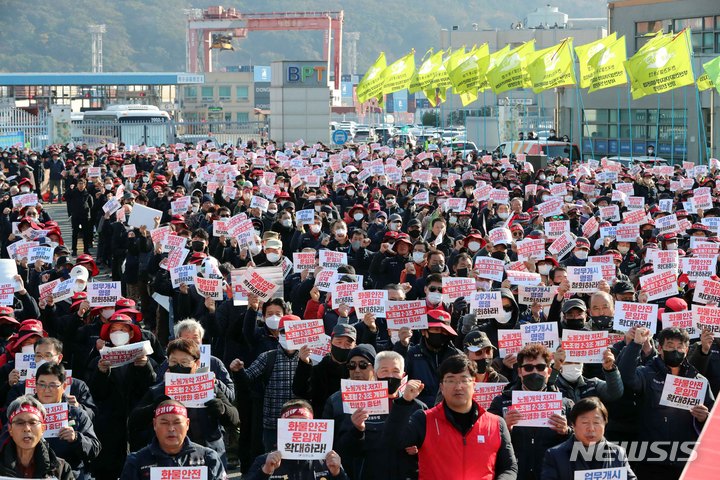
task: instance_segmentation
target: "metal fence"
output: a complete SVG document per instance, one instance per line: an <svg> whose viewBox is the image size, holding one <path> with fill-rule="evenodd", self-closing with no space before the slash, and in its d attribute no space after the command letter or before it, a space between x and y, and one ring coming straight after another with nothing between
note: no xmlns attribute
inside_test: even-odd
<svg viewBox="0 0 720 480"><path fill-rule="evenodd" d="M38 115L34 115L24 110L16 108L0 108L0 136L5 135L10 135L23 131L25 144L30 144L31 149L42 150L48 142L48 121L46 113L42 112Z"/></svg>

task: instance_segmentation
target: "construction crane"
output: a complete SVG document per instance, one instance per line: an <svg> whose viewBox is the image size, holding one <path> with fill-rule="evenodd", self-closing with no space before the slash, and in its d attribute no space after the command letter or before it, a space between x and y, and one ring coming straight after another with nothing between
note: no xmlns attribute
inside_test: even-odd
<svg viewBox="0 0 720 480"><path fill-rule="evenodd" d="M247 38L249 31L260 31L317 30L324 32L323 43L323 59L329 62L332 49L332 66L331 70L334 74L334 87L339 90L341 77L343 26L343 11L280 12L258 13L240 13L234 8L225 8L221 6L213 6L204 10L195 8L185 10L187 22L186 48L187 60L187 72L192 73L212 72L212 49L221 46L212 35L218 33L230 40Z"/></svg>

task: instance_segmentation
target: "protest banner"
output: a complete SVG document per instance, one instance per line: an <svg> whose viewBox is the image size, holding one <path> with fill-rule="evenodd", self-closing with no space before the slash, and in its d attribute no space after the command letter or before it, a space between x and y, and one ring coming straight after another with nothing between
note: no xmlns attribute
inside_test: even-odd
<svg viewBox="0 0 720 480"><path fill-rule="evenodd" d="M503 312L502 298L499 291L490 291L486 292L476 292L471 295L468 300L470 310L468 311L473 314L474 314L476 319L485 319L500 318Z"/></svg>
<svg viewBox="0 0 720 480"><path fill-rule="evenodd" d="M640 283L642 290L648 294L648 301L651 301L674 296L678 294L677 278L675 272L670 270L666 270L640 276Z"/></svg>
<svg viewBox="0 0 720 480"><path fill-rule="evenodd" d="M108 306L114 306L117 301L122 295L120 281L114 282L91 282L87 284L88 301L91 307Z"/></svg>
<svg viewBox="0 0 720 480"><path fill-rule="evenodd" d="M488 234L490 242L494 245L500 244L511 245L513 241L512 234L508 228L503 228L501 227L492 229Z"/></svg>
<svg viewBox="0 0 720 480"><path fill-rule="evenodd" d="M592 216L588 221L583 224L582 228L582 232L584 237L589 238L593 236L599 229L599 222L595 216Z"/></svg>
<svg viewBox="0 0 720 480"><path fill-rule="evenodd" d="M146 226L147 230L150 231L156 227L155 218L162 218L163 214L160 210L153 209L137 203L132 206L132 210L127 220L127 225L135 227Z"/></svg>
<svg viewBox="0 0 720 480"><path fill-rule="evenodd" d="M544 345L549 351L554 352L556 351L559 345L559 339L558 326L557 322L541 322L537 323L529 323L521 325L521 338L523 345L535 343Z"/></svg>
<svg viewBox="0 0 720 480"><path fill-rule="evenodd" d="M570 232L570 222L567 220L561 220L557 221L544 222L544 231L547 238L554 239L560 237L563 233Z"/></svg>
<svg viewBox="0 0 720 480"><path fill-rule="evenodd" d="M183 196L171 202L171 213L174 215L182 215L186 213L190 207L191 201L190 196Z"/></svg>
<svg viewBox="0 0 720 480"><path fill-rule="evenodd" d="M47 264L53 264L53 248L49 246L36 246L29 249L27 258L28 260L28 264L33 265L36 261L40 260Z"/></svg>
<svg viewBox="0 0 720 480"><path fill-rule="evenodd" d="M29 353L17 352L14 356L15 363L14 368L19 371L20 381L25 381L28 375L28 371L36 368L35 357L34 353Z"/></svg>
<svg viewBox="0 0 720 480"><path fill-rule="evenodd" d="M223 300L223 278L205 278L195 274L194 276L193 281L197 291L201 295L206 298L210 298L216 301Z"/></svg>
<svg viewBox="0 0 720 480"><path fill-rule="evenodd" d="M215 374L212 372L189 374L179 374L166 372L164 377L165 383L165 394L175 400L180 402L188 408L204 408L206 402L216 397L214 389L215 381Z"/></svg>
<svg viewBox="0 0 720 480"><path fill-rule="evenodd" d="M314 223L315 213L314 209L304 209L306 210L301 210L296 213L296 220L299 226L306 225L310 225Z"/></svg>
<svg viewBox="0 0 720 480"><path fill-rule="evenodd" d="M278 449L281 453L283 460L320 460L324 461L327 455L333 449L334 420L319 420L288 418L278 418L277 441Z"/></svg>
<svg viewBox="0 0 720 480"><path fill-rule="evenodd" d="M336 270L341 265L345 265L348 263L347 256L347 252L337 252L325 249L319 251L319 266L326 269L331 269Z"/></svg>
<svg viewBox="0 0 720 480"><path fill-rule="evenodd" d="M443 297L444 301L452 302L456 299L460 297L468 298L476 292L476 282L474 278L462 277L442 277L442 281Z"/></svg>
<svg viewBox="0 0 720 480"><path fill-rule="evenodd" d="M258 196L253 196L251 200L250 208L257 208L263 212L267 212L269 204L269 200L265 198ZM274 188L270 188L270 191L274 194Z"/></svg>
<svg viewBox="0 0 720 480"><path fill-rule="evenodd" d="M362 291L357 291L353 293L353 303L358 319L361 320L366 313L370 313L377 317L384 318L388 299L388 290L364 290Z"/></svg>
<svg viewBox="0 0 720 480"><path fill-rule="evenodd" d="M35 241L29 241L21 240L7 245L7 249L9 256L13 259L17 261L21 261L23 259L28 257L29 250L34 247L39 246L39 242ZM12 264L15 264L14 260Z"/></svg>
<svg viewBox="0 0 720 480"><path fill-rule="evenodd" d="M694 407L703 404L708 386L708 381L704 378L688 378L667 374L665 380L659 403L661 405L684 410L690 410Z"/></svg>
<svg viewBox="0 0 720 480"><path fill-rule="evenodd" d="M168 271L173 268L182 265L186 258L189 254L190 250L186 248L176 248L170 251L166 259L161 262L160 266ZM163 261L165 262L163 267Z"/></svg>
<svg viewBox="0 0 720 480"><path fill-rule="evenodd" d="M679 258L677 250L670 250L648 249L646 256L646 259L653 264L653 269L655 272L664 271L672 271L677 274L679 267Z"/></svg>
<svg viewBox="0 0 720 480"><path fill-rule="evenodd" d="M696 286L693 297L693 302L706 305L709 304L720 305L720 282L706 278L696 282Z"/></svg>
<svg viewBox="0 0 720 480"><path fill-rule="evenodd" d="M530 286L536 286L541 285L542 281L541 275L537 273L513 270L507 270L506 272L507 278L512 285L523 286L521 285Z"/></svg>
<svg viewBox="0 0 720 480"><path fill-rule="evenodd" d="M42 437L46 439L59 437L60 430L65 427L69 427L68 415L69 417L69 410L67 401L60 403L44 404L46 414L44 420L45 430Z"/></svg>
<svg viewBox="0 0 720 480"><path fill-rule="evenodd" d="M562 415L562 393L558 392L537 392L514 390L512 392L512 404L511 409L517 411L522 414L522 418L515 426L536 427L549 427L549 417L553 414Z"/></svg>
<svg viewBox="0 0 720 480"><path fill-rule="evenodd" d="M322 343L319 345L310 347L310 358L313 363L313 365L317 365L331 350L331 337L325 334L322 337Z"/></svg>
<svg viewBox="0 0 720 480"><path fill-rule="evenodd" d="M416 301L388 301L386 309L386 320L388 329L399 329L405 327L415 330L420 330L428 328L428 324L426 304L425 300L418 300Z"/></svg>
<svg viewBox="0 0 720 480"><path fill-rule="evenodd" d="M544 218L548 218L554 216L561 215L562 213L563 199L558 197L553 197L548 200L537 205L536 208L537 212Z"/></svg>
<svg viewBox="0 0 720 480"><path fill-rule="evenodd" d="M717 335L720 331L720 307L692 305L692 310L695 327L698 333L700 333L704 330L708 330Z"/></svg>
<svg viewBox="0 0 720 480"><path fill-rule="evenodd" d="M316 274L314 286L315 286L322 292L330 292L333 284L333 279L336 278L337 271L333 269L324 269Z"/></svg>
<svg viewBox="0 0 720 480"><path fill-rule="evenodd" d="M188 286L193 285L197 270L197 265L193 264L189 264L183 265L169 269L171 282L173 288L179 288L182 283Z"/></svg>
<svg viewBox="0 0 720 480"><path fill-rule="evenodd" d="M13 208L20 209L30 206L34 206L38 204L38 197L36 193L28 193L12 196L12 202Z"/></svg>
<svg viewBox="0 0 720 480"><path fill-rule="evenodd" d="M662 313L661 318L663 328L673 327L686 329L691 340L700 338L700 332L695 328L695 324L693 312L689 310L680 311L681 312L666 311Z"/></svg>
<svg viewBox="0 0 720 480"><path fill-rule="evenodd" d="M557 256L558 259L562 259L574 249L576 245L576 239L575 235L569 232L565 232L555 239L552 244L548 247L548 251L552 254ZM541 258L544 258L544 250L543 255Z"/></svg>
<svg viewBox="0 0 720 480"><path fill-rule="evenodd" d="M508 384L508 382L493 383L479 382L475 382L474 387L473 400L477 403L484 409L487 410L495 397L501 394L504 389Z"/></svg>
<svg viewBox="0 0 720 480"><path fill-rule="evenodd" d="M601 219L610 221L617 222L621 221L619 210L619 205L610 205L603 207L599 207L599 211Z"/></svg>
<svg viewBox="0 0 720 480"><path fill-rule="evenodd" d="M111 368L126 365L134 362L140 356L152 354L153 350L148 340L122 346L114 347L105 346L100 351L101 359L110 362Z"/></svg>
<svg viewBox="0 0 720 480"><path fill-rule="evenodd" d="M520 285L518 288L518 303L522 305L531 305L536 302L542 306L551 305L554 297L557 290L557 286L536 286Z"/></svg>
<svg viewBox="0 0 720 480"><path fill-rule="evenodd" d="M599 265L589 265L584 267L577 267L571 266L567 267L567 277L570 284L570 292L575 293L593 293L597 291L599 287L599 283L603 280L601 269Z"/></svg>
<svg viewBox="0 0 720 480"><path fill-rule="evenodd" d="M53 291L60 283L62 279L58 278L58 279L42 284L38 285L39 295L39 300L41 301L46 300L52 296Z"/></svg>
<svg viewBox="0 0 720 480"><path fill-rule="evenodd" d="M150 467L150 480L208 480L208 466L185 466L183 467Z"/></svg>
<svg viewBox="0 0 720 480"><path fill-rule="evenodd" d="M386 414L389 412L388 385L388 381L360 381L345 379L341 379L341 395L344 413L353 414L357 409L364 408L368 414Z"/></svg>
<svg viewBox="0 0 720 480"><path fill-rule="evenodd" d="M600 255L596 256L588 257L587 262L587 266L599 265L601 269L602 278L608 282L612 283L616 277L616 269L613 256L611 255Z"/></svg>
<svg viewBox="0 0 720 480"><path fill-rule="evenodd" d="M518 329L498 329L498 349L500 358L504 358L511 354L515 354L521 350L524 345L522 338L522 331Z"/></svg>
<svg viewBox="0 0 720 480"><path fill-rule="evenodd" d="M297 350L306 345L312 347L324 345L325 337L324 325L322 319L306 319L308 320L290 321L284 322L285 332L285 337L287 341L287 348L290 350Z"/></svg>
<svg viewBox="0 0 720 480"><path fill-rule="evenodd" d="M518 259L524 261L531 259L535 259L540 260L545 258L545 243L544 239L526 239L516 243Z"/></svg>
<svg viewBox="0 0 720 480"><path fill-rule="evenodd" d="M356 282L340 283L334 282L332 286L332 292L331 296L333 309L337 309L342 305L353 306L353 294L362 289L362 284Z"/></svg>
<svg viewBox="0 0 720 480"><path fill-rule="evenodd" d="M316 267L315 262L315 252L293 252L293 270L296 272L301 272L305 270L313 271Z"/></svg>
<svg viewBox="0 0 720 480"><path fill-rule="evenodd" d="M573 480L627 480L627 467L612 467L608 468L603 468L587 470L576 470L573 474Z"/></svg>
<svg viewBox="0 0 720 480"><path fill-rule="evenodd" d="M639 235L639 225L635 224L618 224L616 230L615 236L617 242L629 242L633 243L636 242Z"/></svg>
<svg viewBox="0 0 720 480"><path fill-rule="evenodd" d="M562 338L562 347L566 354L566 362L589 363L602 363L604 351L608 348L608 331L591 331L563 329Z"/></svg>
<svg viewBox="0 0 720 480"><path fill-rule="evenodd" d="M274 293L281 287L278 284L268 279L254 268L248 268L238 280L240 285L245 292L248 292L258 297L260 301L265 302L272 298ZM235 286L235 282L233 280L233 286Z"/></svg>
<svg viewBox="0 0 720 480"><path fill-rule="evenodd" d="M613 324L614 329L620 332L626 332L634 326L648 328L652 334L656 334L658 314L658 305L654 304L649 304L619 301L615 303L615 312Z"/></svg>
<svg viewBox="0 0 720 480"><path fill-rule="evenodd" d="M62 281L56 285L52 292L52 297L54 302L56 303L71 297L74 293L75 279L73 278L69 278Z"/></svg>
<svg viewBox="0 0 720 480"><path fill-rule="evenodd" d="M502 281L504 274L504 261L490 257L482 256L475 257L474 269L478 277L495 281L500 282Z"/></svg>
<svg viewBox="0 0 720 480"><path fill-rule="evenodd" d="M716 273L717 256L709 258L705 257L683 257L679 259L680 263L680 270L687 275L690 280L697 282L703 279L712 277Z"/></svg>
<svg viewBox="0 0 720 480"><path fill-rule="evenodd" d="M658 231L658 235L666 233L678 233L679 231L678 219L675 213L671 213L673 214L661 217L655 219L656 228Z"/></svg>

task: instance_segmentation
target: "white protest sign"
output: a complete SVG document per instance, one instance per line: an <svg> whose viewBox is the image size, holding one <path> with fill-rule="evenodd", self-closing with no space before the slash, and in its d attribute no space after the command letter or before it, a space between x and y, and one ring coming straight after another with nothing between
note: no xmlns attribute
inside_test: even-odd
<svg viewBox="0 0 720 480"><path fill-rule="evenodd" d="M293 252L293 270L296 272L301 272L305 270L314 270L316 266L315 263L316 254L313 252Z"/></svg>
<svg viewBox="0 0 720 480"><path fill-rule="evenodd" d="M273 295L280 287L279 285L272 281L267 280L264 276L253 268L248 268L239 279L239 284L245 292L249 292L258 297L260 301L265 302L270 299ZM233 287L236 288L235 280L233 280Z"/></svg>
<svg viewBox="0 0 720 480"><path fill-rule="evenodd" d="M118 299L121 298L121 287L120 282L91 282L87 284L88 301L91 307L107 306L114 306Z"/></svg>
<svg viewBox="0 0 720 480"><path fill-rule="evenodd" d="M17 352L15 355L15 369L19 371L20 377L20 381L25 381L28 375L28 372L36 368L35 357L34 353L28 353Z"/></svg>
<svg viewBox="0 0 720 480"><path fill-rule="evenodd" d="M41 260L45 263L50 264L53 262L53 248L48 246L36 246L28 249L28 264L34 264L37 260Z"/></svg>
<svg viewBox="0 0 720 480"><path fill-rule="evenodd" d="M74 293L75 278L69 278L69 279L62 281L53 288L52 295L53 301L56 303L71 297Z"/></svg>
<svg viewBox="0 0 720 480"><path fill-rule="evenodd" d="M173 288L179 288L182 283L186 284L187 286L194 285L194 280L197 270L197 265L193 264L189 264L187 265L182 265L169 269L170 276L171 282Z"/></svg>
<svg viewBox="0 0 720 480"><path fill-rule="evenodd" d="M363 408L370 414L384 414L389 413L388 390L387 381L360 381L345 379L341 379L341 395L344 413L354 413L356 409Z"/></svg>
<svg viewBox="0 0 720 480"><path fill-rule="evenodd" d="M706 378L688 378L667 374L665 380L659 404L665 406L686 410L690 410L694 407L704 403L708 382Z"/></svg>
<svg viewBox="0 0 720 480"><path fill-rule="evenodd" d="M285 418L279 418L278 426L277 446L282 455L283 460L324 460L333 447L334 420L320 420Z"/></svg>
<svg viewBox="0 0 720 480"><path fill-rule="evenodd" d="M704 304L708 304L712 303L716 305L720 305L720 282L719 282L706 278L697 282L693 298L693 303Z"/></svg>
<svg viewBox="0 0 720 480"><path fill-rule="evenodd" d="M604 351L608 348L608 331L591 331L563 329L562 342L562 347L566 354L566 362L591 363L601 363L603 358Z"/></svg>
<svg viewBox="0 0 720 480"><path fill-rule="evenodd" d="M385 318L386 306L388 299L388 290L365 290L363 291L357 291L353 293L354 306L359 320L366 314L371 313L376 317Z"/></svg>
<svg viewBox="0 0 720 480"><path fill-rule="evenodd" d="M515 354L521 350L524 345L522 338L522 331L518 329L498 329L498 347L500 358L504 358L511 354Z"/></svg>
<svg viewBox="0 0 720 480"><path fill-rule="evenodd" d="M68 417L69 413L68 402L63 402L61 403L45 404L46 415L44 419L45 429L43 433L43 438L57 438L61 429L69 426Z"/></svg>
<svg viewBox="0 0 720 480"><path fill-rule="evenodd" d="M284 322L285 333L285 337L287 341L287 348L290 350L297 350L306 345L310 347L322 346L325 341L324 323L322 319L307 319L309 320L290 321Z"/></svg>
<svg viewBox="0 0 720 480"><path fill-rule="evenodd" d="M385 314L388 329L399 329L405 327L415 330L420 330L428 328L428 321L426 311L426 302L422 300L416 301L388 301Z"/></svg>
<svg viewBox="0 0 720 480"><path fill-rule="evenodd" d="M197 291L203 297L218 301L223 299L223 278L206 278L200 276L196 273L193 280Z"/></svg>
<svg viewBox="0 0 720 480"><path fill-rule="evenodd" d="M208 466L185 466L183 467L150 467L150 480L208 480Z"/></svg>
<svg viewBox="0 0 720 480"><path fill-rule="evenodd" d="M158 217L162 218L162 212L159 210L153 209L137 203L135 203L130 214L127 221L127 225L135 227L146 226L148 231L155 229L155 218Z"/></svg>
<svg viewBox="0 0 720 480"><path fill-rule="evenodd" d="M695 327L698 332L702 332L704 330L708 330L717 335L720 331L720 307L716 307L693 305L692 311Z"/></svg>
<svg viewBox="0 0 720 480"><path fill-rule="evenodd" d="M554 414L560 415L562 412L562 393L558 392L537 392L512 390L512 405L511 409L517 411L522 414L522 418L515 426L536 427L549 427L549 417Z"/></svg>
<svg viewBox="0 0 720 480"><path fill-rule="evenodd" d="M695 324L693 312L689 310L677 312L668 311L662 312L661 319L663 328L673 327L685 329L688 333L691 340L700 338L700 332L695 328Z"/></svg>
<svg viewBox="0 0 720 480"><path fill-rule="evenodd" d="M337 252L325 249L319 251L319 266L323 268L336 270L341 265L345 265L348 263L347 258L347 252Z"/></svg>
<svg viewBox="0 0 720 480"><path fill-rule="evenodd" d="M565 232L555 239L552 244L548 247L548 251L552 254L557 256L558 259L562 259L574 249L576 245L576 239L575 235L570 232ZM542 258L544 258L544 250Z"/></svg>
<svg viewBox="0 0 720 480"><path fill-rule="evenodd" d="M647 304L631 302L626 302L618 301L615 305L615 313L613 325L614 329L620 332L626 332L632 327L644 327L649 329L652 334L655 334L657 327L658 309L658 305L654 304Z"/></svg>
<svg viewBox="0 0 720 480"><path fill-rule="evenodd" d="M180 402L188 408L204 408L206 402L214 398L215 374L212 372L189 374L180 374L165 372L165 394L175 400Z"/></svg>
<svg viewBox="0 0 720 480"><path fill-rule="evenodd" d="M190 196L183 196L171 202L171 212L173 215L184 214L190 209L191 200Z"/></svg>
<svg viewBox="0 0 720 480"><path fill-rule="evenodd" d="M642 290L648 294L648 301L651 301L674 296L678 294L677 278L675 271L669 270L666 270L640 276L640 283Z"/></svg>
<svg viewBox="0 0 720 480"><path fill-rule="evenodd" d="M573 474L573 480L601 480L605 479L610 480L627 480L627 467L612 467L610 468L606 468L587 470L576 470Z"/></svg>
<svg viewBox="0 0 720 480"><path fill-rule="evenodd" d="M443 300L451 302L460 297L468 298L476 292L476 282L474 278L460 277L442 277Z"/></svg>
<svg viewBox="0 0 720 480"><path fill-rule="evenodd" d="M531 305L536 302L543 306L552 304L553 298L558 287L552 286L536 286L520 285L518 288L518 303L524 305Z"/></svg>
<svg viewBox="0 0 720 480"><path fill-rule="evenodd" d="M601 280L603 280L601 267L598 265L590 265L583 267L577 267L571 266L567 267L567 276L570 283L570 292L575 293L593 293L597 291Z"/></svg>
<svg viewBox="0 0 720 480"><path fill-rule="evenodd" d="M504 275L504 261L502 260L484 256L475 257L474 269L478 277L485 279L489 279L494 281L501 282Z"/></svg>
<svg viewBox="0 0 720 480"><path fill-rule="evenodd" d="M526 239L516 243L517 249L517 255L519 260L526 261L530 259L534 259L541 260L545 258L545 240L541 238L539 239Z"/></svg>
<svg viewBox="0 0 720 480"><path fill-rule="evenodd" d="M117 347L104 346L100 351L101 359L110 362L110 367L117 367L133 363L137 357L144 355L149 355L154 353L149 341L144 341Z"/></svg>
<svg viewBox="0 0 720 480"><path fill-rule="evenodd" d="M296 220L299 225L311 225L314 223L315 213L314 209L304 209L306 210L301 210L296 213Z"/></svg>
<svg viewBox="0 0 720 480"><path fill-rule="evenodd" d="M495 397L501 394L504 389L508 384L508 382L493 383L477 382L474 385L473 400L486 410L487 410Z"/></svg>
<svg viewBox="0 0 720 480"><path fill-rule="evenodd" d="M362 289L362 285L357 282L349 282L347 283L334 283L332 287L332 303L332 308L335 309L339 308L342 304L352 307L353 305L353 297L354 293Z"/></svg>
<svg viewBox="0 0 720 480"><path fill-rule="evenodd" d="M559 341L558 326L557 322L540 322L538 323L528 323L521 325L521 338L524 345L535 343L544 345L550 352L555 352L559 345Z"/></svg>
<svg viewBox="0 0 720 480"><path fill-rule="evenodd" d="M470 308L469 312L474 314L476 319L485 319L500 318L503 314L502 298L499 291L491 291L487 292L475 292L468 299Z"/></svg>

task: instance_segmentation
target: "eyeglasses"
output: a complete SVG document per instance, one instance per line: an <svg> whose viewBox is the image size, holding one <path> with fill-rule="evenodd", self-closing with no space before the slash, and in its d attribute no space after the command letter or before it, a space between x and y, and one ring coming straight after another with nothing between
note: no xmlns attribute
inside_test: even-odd
<svg viewBox="0 0 720 480"><path fill-rule="evenodd" d="M529 373L533 372L535 370L539 372L543 372L547 369L547 365L545 364L526 364L521 366L521 368L525 371L523 372Z"/></svg>
<svg viewBox="0 0 720 480"><path fill-rule="evenodd" d="M442 287L433 286L429 286L431 287L428 287L429 292L435 292L442 293Z"/></svg>
<svg viewBox="0 0 720 480"><path fill-rule="evenodd" d="M57 383L52 383L48 384L42 383L36 383L36 388L42 390L55 390L59 389L62 385L63 384Z"/></svg>
<svg viewBox="0 0 720 480"><path fill-rule="evenodd" d="M49 353L44 354L36 353L34 357L36 361L43 360L49 361L54 359L55 358L55 354Z"/></svg>
<svg viewBox="0 0 720 480"><path fill-rule="evenodd" d="M474 382L473 378L469 377L463 377L459 379L444 379L443 382L447 385L454 387L458 386L458 385L462 386L466 386Z"/></svg>
<svg viewBox="0 0 720 480"><path fill-rule="evenodd" d="M366 370L371 364L369 362L363 361L359 361L361 362L350 362L346 363L348 370L354 370L358 368L362 370Z"/></svg>
<svg viewBox="0 0 720 480"><path fill-rule="evenodd" d="M39 420L26 420L28 421L20 420L14 420L11 424L19 427L23 427L27 425L31 427L36 427L42 424L43 423Z"/></svg>
<svg viewBox="0 0 720 480"><path fill-rule="evenodd" d="M195 363L193 362L177 362L179 363L172 364L168 363L169 368L170 367L179 366L186 368L190 368Z"/></svg>

